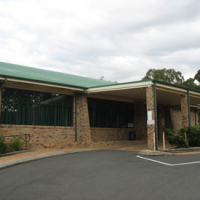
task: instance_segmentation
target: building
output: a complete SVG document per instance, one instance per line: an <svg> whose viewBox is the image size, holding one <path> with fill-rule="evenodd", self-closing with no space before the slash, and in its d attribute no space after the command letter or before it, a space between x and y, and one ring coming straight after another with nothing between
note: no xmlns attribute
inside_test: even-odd
<svg viewBox="0 0 200 200"><path fill-rule="evenodd" d="M1 134L6 135L29 133L31 137L29 144L29 148L40 147L62 148L70 146L75 147L81 147L90 146L95 143L118 141L129 141L129 131L135 131L136 135L136 140L146 140L149 149L154 149L153 137L155 132L157 140L161 140L163 131L167 128L172 128L177 131L182 127L198 124L198 119L197 106L200 102L200 91L189 88L154 80L150 80L122 83L117 83L89 78L56 72L0 62L1 106Z"/></svg>

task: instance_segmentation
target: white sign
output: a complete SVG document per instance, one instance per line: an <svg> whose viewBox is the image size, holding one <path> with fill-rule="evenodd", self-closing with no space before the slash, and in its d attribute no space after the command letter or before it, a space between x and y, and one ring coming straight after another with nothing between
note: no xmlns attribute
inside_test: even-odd
<svg viewBox="0 0 200 200"><path fill-rule="evenodd" d="M147 123L147 125L154 125L155 124L155 120L148 120Z"/></svg>
<svg viewBox="0 0 200 200"><path fill-rule="evenodd" d="M134 127L134 123L128 123L128 127Z"/></svg>
<svg viewBox="0 0 200 200"><path fill-rule="evenodd" d="M151 121L152 119L152 111L148 111L148 121Z"/></svg>

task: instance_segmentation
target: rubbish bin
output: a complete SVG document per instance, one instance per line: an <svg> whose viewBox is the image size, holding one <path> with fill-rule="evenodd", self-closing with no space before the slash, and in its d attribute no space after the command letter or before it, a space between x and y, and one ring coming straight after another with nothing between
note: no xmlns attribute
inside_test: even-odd
<svg viewBox="0 0 200 200"><path fill-rule="evenodd" d="M129 134L129 140L136 140L136 132L134 131L130 131Z"/></svg>

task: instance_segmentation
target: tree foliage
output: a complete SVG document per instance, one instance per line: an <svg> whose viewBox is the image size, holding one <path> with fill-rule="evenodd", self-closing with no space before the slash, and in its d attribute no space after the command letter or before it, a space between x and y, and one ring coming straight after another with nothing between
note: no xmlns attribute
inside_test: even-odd
<svg viewBox="0 0 200 200"><path fill-rule="evenodd" d="M200 85L198 85L194 82L195 80L196 79L190 78L188 79L179 85L183 86L195 89L200 90Z"/></svg>
<svg viewBox="0 0 200 200"><path fill-rule="evenodd" d="M197 80L200 84L200 71L199 69L194 78L194 80Z"/></svg>
<svg viewBox="0 0 200 200"><path fill-rule="evenodd" d="M149 69L147 73L146 72L146 76L142 78L142 80L146 80L150 79L159 80L166 82L168 82L174 84L179 84L183 83L184 79L184 77L183 77L181 72L179 71L177 71L173 69L169 69L163 68L165 69Z"/></svg>

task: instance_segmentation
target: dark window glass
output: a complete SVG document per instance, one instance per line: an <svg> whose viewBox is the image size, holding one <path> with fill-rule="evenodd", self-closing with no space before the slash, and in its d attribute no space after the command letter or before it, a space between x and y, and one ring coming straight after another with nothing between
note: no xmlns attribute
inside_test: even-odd
<svg viewBox="0 0 200 200"><path fill-rule="evenodd" d="M73 124L72 119L73 97L59 94L47 93L42 92L30 91L16 89L6 88L2 88L2 98L1 123L4 124L30 125L34 125L57 126L72 126Z"/></svg>
<svg viewBox="0 0 200 200"><path fill-rule="evenodd" d="M90 126L92 127L96 127L117 128L124 128L133 127L134 123L134 104L132 103L114 101L108 100L104 100L92 98L88 98L88 106L89 112Z"/></svg>

